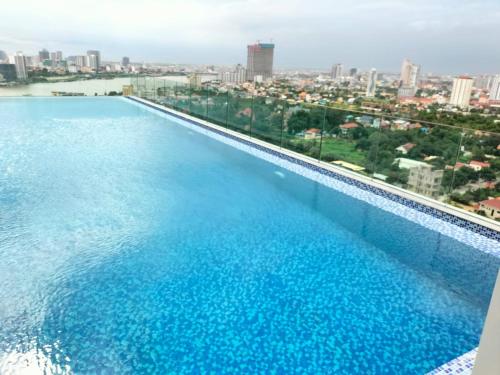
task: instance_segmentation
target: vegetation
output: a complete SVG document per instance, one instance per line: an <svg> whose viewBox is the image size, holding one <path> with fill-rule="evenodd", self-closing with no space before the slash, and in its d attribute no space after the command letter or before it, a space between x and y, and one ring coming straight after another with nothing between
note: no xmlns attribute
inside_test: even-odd
<svg viewBox="0 0 500 375"><path fill-rule="evenodd" d="M230 92L179 85L175 88L159 88L156 94L170 105L229 128L327 162L340 160L362 167L362 173L369 174L377 173L389 183L406 187L410 170L399 168L398 158L406 158L427 163L435 169L443 170L441 194L446 195L451 191L450 198L460 203L469 203L499 195L498 188L490 184L488 189L483 187L485 181L496 181L500 175L500 151L496 149L500 142L500 134L470 131L448 126L439 126L423 122L410 122L400 121L402 127L396 126L395 118L361 114L348 110L308 105L297 105L275 98L255 96L251 97L244 91L235 90ZM462 126L476 126L495 131L499 125L476 114L468 116L431 112L422 119L434 121L446 118L451 122L455 121ZM489 162L490 166L477 172L470 167L454 168L457 161L467 164L472 160ZM401 145L411 144L407 152L397 151ZM341 126L347 123L356 124L347 129Z"/></svg>

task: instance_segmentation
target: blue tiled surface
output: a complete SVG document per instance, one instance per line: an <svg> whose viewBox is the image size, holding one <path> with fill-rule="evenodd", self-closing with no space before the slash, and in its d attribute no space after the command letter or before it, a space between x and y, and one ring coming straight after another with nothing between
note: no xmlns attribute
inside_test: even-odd
<svg viewBox="0 0 500 375"><path fill-rule="evenodd" d="M474 367L474 364L477 353L477 348L460 356L428 373L427 375L471 375ZM490 375L495 375L494 373Z"/></svg>
<svg viewBox="0 0 500 375"><path fill-rule="evenodd" d="M132 97L126 97L129 99L163 112L206 129L250 146L293 163L300 165L327 176L347 183L356 187L362 189L411 208L439 219L497 241L500 241L500 232L473 222L464 219L448 213L412 200L362 182L355 179L344 176L329 170L279 152L232 135L207 126L199 122L178 115L166 109L159 108L156 106L136 99Z"/></svg>
<svg viewBox="0 0 500 375"><path fill-rule="evenodd" d="M407 228L402 227L400 232L395 226L399 222L391 220L385 224L380 224L380 217L373 224L373 230L370 229L370 213L365 206L352 205L346 198L345 202L352 211L358 207L364 210L352 216L360 218L358 225L350 219L350 230L367 238L373 243L384 248L386 252L391 252L391 244L390 235L394 236L394 256L421 269L423 267L438 278L447 275L443 282L470 293L475 296L482 296L483 300L488 300L498 268L498 262L492 259L490 255L500 256L500 250L495 245L486 254L466 248L462 249L452 238L447 237L442 240L439 231L434 232L437 238L429 240L427 230L416 226L414 230L421 230L423 234L413 233L411 237L406 234ZM278 152L206 126L196 121L190 120L171 112L146 103L142 103L205 129L293 163L375 194L425 214L480 235L496 242L500 238L498 232L488 228L439 210L344 176ZM441 366L430 373L434 375L449 374L470 374L474 362L476 350L472 351ZM421 248L422 252L404 254L399 250L403 248ZM472 274L476 280L490 279L489 283L475 283L471 285L469 277L463 276ZM481 238L470 241L478 249L484 249ZM378 231L381 225L391 229L391 231L383 232ZM401 241L409 241L407 245L402 245ZM335 210L329 210L330 215Z"/></svg>
<svg viewBox="0 0 500 375"><path fill-rule="evenodd" d="M433 215L428 212L423 212L426 207L408 199L397 200L398 196L377 188L372 191L371 186L343 176L264 147L203 125L196 120L190 121L163 108L159 112L157 106L146 103L150 110L156 113L164 112L168 119L177 118L180 125L189 126L213 138L297 173L325 185L326 188L316 187L310 199L316 199L324 202L317 209L335 221L345 226L351 231L358 234L373 244L382 248L400 260L419 270L423 270L436 280L467 295L486 308L493 288L500 263L500 243L495 239L456 225L454 221L446 221L454 215ZM328 207L330 188L343 192L346 196L342 201L334 200L335 207ZM414 222L410 233L406 222L389 215L381 217L379 213L380 209ZM358 208L364 211L347 217L335 217L336 213L343 215L347 212L354 213ZM357 205L357 198L366 202L370 205ZM303 186L301 191L296 194L295 198L304 196ZM443 213L437 209L429 212ZM345 209L341 209L340 205L345 203ZM139 102L140 107L145 103ZM421 211L414 208L420 207Z"/></svg>
<svg viewBox="0 0 500 375"><path fill-rule="evenodd" d="M495 261L491 253L476 251L466 241L482 237L490 250L492 240L464 230L445 222L439 232L432 229L436 219L351 185L158 111L117 98L21 99L0 103L0 162L1 178L0 221L0 374L27 366L43 374L52 372L140 374L197 373L389 373L421 375L477 345L483 322L490 276L464 264L461 254L470 251L467 262L481 262L480 256ZM482 293L470 290L454 280L460 277ZM448 234L458 238L453 245Z"/></svg>

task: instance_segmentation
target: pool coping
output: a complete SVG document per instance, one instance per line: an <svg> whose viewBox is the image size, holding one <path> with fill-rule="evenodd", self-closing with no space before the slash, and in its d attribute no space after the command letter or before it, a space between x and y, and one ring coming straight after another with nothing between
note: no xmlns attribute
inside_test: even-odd
<svg viewBox="0 0 500 375"><path fill-rule="evenodd" d="M222 135L238 141L268 153L325 175L370 192L415 210L473 232L490 239L500 242L500 225L493 220L476 215L447 204L388 184L368 176L363 176L355 173L292 151L231 130L173 109L133 96L126 96L125 98L142 104ZM500 251L496 254L500 257Z"/></svg>

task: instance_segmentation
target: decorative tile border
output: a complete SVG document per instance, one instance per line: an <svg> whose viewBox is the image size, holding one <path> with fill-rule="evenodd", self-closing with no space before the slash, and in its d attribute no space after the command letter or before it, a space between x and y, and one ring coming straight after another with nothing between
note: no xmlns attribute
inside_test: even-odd
<svg viewBox="0 0 500 375"><path fill-rule="evenodd" d="M224 129L220 130L214 126L205 125L203 121L139 98L127 97L126 98L140 105L150 107L154 113L161 114L182 125L203 133L222 142L304 176L315 181L380 208L413 221L429 229L436 231L474 247L484 252L500 257L500 232L482 225L418 202L364 182L335 172L265 146L265 143L258 140L245 139L243 134L234 135Z"/></svg>
<svg viewBox="0 0 500 375"><path fill-rule="evenodd" d="M477 348L476 348L458 357L435 369L426 375L472 375L472 370L474 366L475 360L477 353Z"/></svg>

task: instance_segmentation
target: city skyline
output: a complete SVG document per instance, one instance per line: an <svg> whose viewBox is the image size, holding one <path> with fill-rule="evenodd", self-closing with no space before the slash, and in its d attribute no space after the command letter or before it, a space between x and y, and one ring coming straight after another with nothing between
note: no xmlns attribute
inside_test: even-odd
<svg viewBox="0 0 500 375"><path fill-rule="evenodd" d="M363 0L353 5L345 6L341 2L315 1L305 8L301 2L279 0L268 4L260 0L238 1L173 1L161 4L152 0L147 0L140 6L151 11L147 17L137 17L137 3L130 1L108 1L104 3L92 0L77 13L58 0L42 3L28 1L18 4L5 4L2 10L3 16L0 28L0 48L12 54L21 49L26 55L34 54L42 48L65 51L67 56L91 48L103 51L103 60L119 61L123 55L138 56L131 61L159 62L185 64L210 64L221 65L245 63L245 50L241 46L255 41L276 43L275 64L276 69L329 69L333 62L342 62L345 67L357 67L366 70L376 66L378 71L398 71L402 59L406 57L424 66L426 71L441 74L494 74L500 69L500 51L492 47L487 35L493 35L500 20L500 3L489 0L483 0L470 4L464 1L408 1L403 4L394 0L370 1Z"/></svg>

